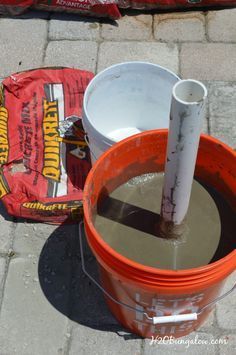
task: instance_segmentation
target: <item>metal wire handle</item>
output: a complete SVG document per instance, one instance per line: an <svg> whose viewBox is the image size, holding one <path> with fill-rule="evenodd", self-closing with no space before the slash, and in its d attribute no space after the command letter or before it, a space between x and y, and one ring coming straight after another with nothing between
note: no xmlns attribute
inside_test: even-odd
<svg viewBox="0 0 236 355"><path fill-rule="evenodd" d="M81 258L82 270L87 277L110 299L115 303L122 306L126 308L142 314L149 320L154 324L158 324L174 322L180 322L190 320L197 320L198 316L207 308L215 304L227 296L231 293L236 289L236 282L230 290L215 299L199 309L198 313L191 313L175 315L167 316L162 316L152 317L142 310L136 308L116 299L103 288L87 271L85 267L84 255L82 237L82 230L83 220L79 224L79 234L80 250Z"/></svg>
<svg viewBox="0 0 236 355"><path fill-rule="evenodd" d="M89 143L88 136L86 133L84 136L84 139L89 148L90 152L95 160L96 162L97 158L96 155L94 153L91 148Z"/></svg>
<svg viewBox="0 0 236 355"><path fill-rule="evenodd" d="M90 152L95 160L95 161L98 160L98 156L97 158L96 156L92 149L91 148L89 141L89 139L87 133L85 133L84 138L84 139L90 150ZM106 146L111 147L112 147L112 144L109 143L102 140L102 144L103 142Z"/></svg>

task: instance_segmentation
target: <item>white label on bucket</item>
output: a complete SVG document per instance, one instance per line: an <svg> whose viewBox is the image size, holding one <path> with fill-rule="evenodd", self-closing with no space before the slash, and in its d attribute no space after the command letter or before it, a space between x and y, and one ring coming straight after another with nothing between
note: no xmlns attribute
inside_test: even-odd
<svg viewBox="0 0 236 355"><path fill-rule="evenodd" d="M135 296L136 302L140 303L138 304L136 304L135 307L137 309L136 316L136 320L142 321L144 316L140 311L144 311L144 310L143 306L140 305L141 302L142 305L148 306L148 303L142 302L141 299L140 294L136 293Z"/></svg>

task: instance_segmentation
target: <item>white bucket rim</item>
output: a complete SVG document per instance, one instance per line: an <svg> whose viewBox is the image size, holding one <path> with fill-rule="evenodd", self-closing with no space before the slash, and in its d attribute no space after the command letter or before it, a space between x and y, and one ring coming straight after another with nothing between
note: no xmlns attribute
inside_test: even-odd
<svg viewBox="0 0 236 355"><path fill-rule="evenodd" d="M104 69L95 75L88 85L85 91L83 99L83 116L82 121L86 120L86 124L84 125L88 126L101 137L104 144L111 146L117 142L111 138L109 138L104 135L98 130L95 127L91 122L92 121L88 119L90 116L87 109L87 105L89 98L91 89L98 78L104 74L105 73L113 69L114 68L120 67L124 65L131 65L136 64L145 65L157 68L162 70L166 72L177 79L178 81L182 79L179 76L169 69L162 66L158 64L153 63L144 61L128 61L126 62L122 62L114 64Z"/></svg>

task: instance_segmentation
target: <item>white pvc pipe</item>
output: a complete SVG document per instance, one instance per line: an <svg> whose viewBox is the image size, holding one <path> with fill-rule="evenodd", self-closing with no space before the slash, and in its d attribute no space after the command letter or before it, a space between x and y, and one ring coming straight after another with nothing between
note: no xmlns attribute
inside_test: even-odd
<svg viewBox="0 0 236 355"><path fill-rule="evenodd" d="M197 313L193 313L189 314L185 314L175 315L167 316L153 317L153 324L159 324L170 323L174 323L186 321L197 320Z"/></svg>
<svg viewBox="0 0 236 355"><path fill-rule="evenodd" d="M188 209L195 166L202 124L204 112L204 106L207 95L207 90L205 86L198 81L192 80L182 80L175 84L173 88L172 97L170 117L170 123L168 139L166 164L165 165L165 174L163 192L162 198L161 215L164 222L171 222L175 225L181 225L186 215Z"/></svg>

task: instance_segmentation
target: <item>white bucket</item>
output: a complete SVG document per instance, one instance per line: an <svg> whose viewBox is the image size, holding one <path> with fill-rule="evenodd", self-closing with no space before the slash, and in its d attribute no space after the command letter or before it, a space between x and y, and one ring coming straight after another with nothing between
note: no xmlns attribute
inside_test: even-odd
<svg viewBox="0 0 236 355"><path fill-rule="evenodd" d="M88 135L92 161L93 162L104 152L115 143L127 137L145 130L169 128L169 121L170 105L173 86L180 78L172 72L160 66L154 64L142 62L128 62L114 65L97 74L90 83L85 91L83 105L83 122L84 128Z"/></svg>

